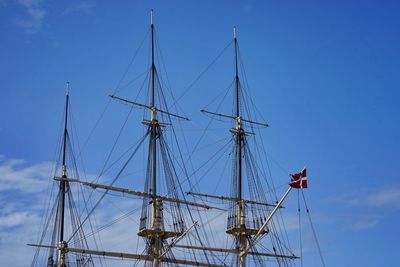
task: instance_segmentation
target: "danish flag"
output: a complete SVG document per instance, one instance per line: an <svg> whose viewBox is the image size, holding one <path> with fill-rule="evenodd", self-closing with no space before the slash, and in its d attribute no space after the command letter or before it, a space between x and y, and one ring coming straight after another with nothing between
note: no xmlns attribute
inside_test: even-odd
<svg viewBox="0 0 400 267"><path fill-rule="evenodd" d="M304 169L299 173L291 174L291 181L289 184L291 187L296 188L307 188L307 179L306 168L302 168Z"/></svg>

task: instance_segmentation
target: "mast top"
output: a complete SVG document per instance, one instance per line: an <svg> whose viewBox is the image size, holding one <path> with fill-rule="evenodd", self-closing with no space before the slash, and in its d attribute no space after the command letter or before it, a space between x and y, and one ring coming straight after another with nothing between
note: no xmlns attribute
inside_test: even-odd
<svg viewBox="0 0 400 267"><path fill-rule="evenodd" d="M69 95L70 91L70 83L68 80L66 83L66 95Z"/></svg>
<svg viewBox="0 0 400 267"><path fill-rule="evenodd" d="M153 9L151 9L150 16L151 21L151 25L153 25Z"/></svg>
<svg viewBox="0 0 400 267"><path fill-rule="evenodd" d="M238 38L237 37L236 28L236 26L233 27L234 39Z"/></svg>

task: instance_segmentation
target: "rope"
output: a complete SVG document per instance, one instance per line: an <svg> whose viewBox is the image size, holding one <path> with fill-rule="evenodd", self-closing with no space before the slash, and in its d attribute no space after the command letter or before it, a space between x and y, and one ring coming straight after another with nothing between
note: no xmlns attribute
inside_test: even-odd
<svg viewBox="0 0 400 267"><path fill-rule="evenodd" d="M211 67L224 53L230 46L233 42L234 41L230 41L217 56L212 61L193 81L185 90L181 95L181 96L177 98L175 102L171 105L171 108L174 107L177 102L185 96L200 79Z"/></svg>
<svg viewBox="0 0 400 267"><path fill-rule="evenodd" d="M322 265L325 267L326 266L325 263L321 250L320 246L316 233L311 217L306 201L305 196L303 190L301 190L302 196L306 209L308 217L311 227L313 234L318 250Z"/></svg>
<svg viewBox="0 0 400 267"><path fill-rule="evenodd" d="M138 53L143 45L145 40L146 40L149 33L149 31L146 32L145 36L139 46L136 50L134 54L124 72L117 84L112 94L115 95L118 91L119 93L118 89L122 89L124 88L143 75L143 73L133 80L122 86L121 85L130 69L134 62L138 54ZM94 133L104 116L109 107L111 102L111 98L109 98L106 104L95 123L88 136L84 142L82 148L80 150L77 158L81 158L83 152Z"/></svg>
<svg viewBox="0 0 400 267"><path fill-rule="evenodd" d="M301 224L301 220L300 197L300 193L298 189L298 194L297 198L298 202L298 213L299 231L299 237L300 253L300 257L301 267L303 267L303 255L302 238Z"/></svg>
<svg viewBox="0 0 400 267"><path fill-rule="evenodd" d="M128 159L122 168L113 180L110 185L111 187L120 176L127 166L128 164L136 153L141 145L149 134L149 132L147 132L142 138L135 150L133 152ZM103 194L102 195L82 222L77 229L73 232L71 236L68 240L67 243L72 239L79 229L81 229L83 225L94 211L103 199L109 190L105 190Z"/></svg>

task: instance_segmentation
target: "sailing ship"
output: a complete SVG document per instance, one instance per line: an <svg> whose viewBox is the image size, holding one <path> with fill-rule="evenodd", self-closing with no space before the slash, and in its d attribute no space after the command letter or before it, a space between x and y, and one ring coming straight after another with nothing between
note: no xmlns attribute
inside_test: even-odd
<svg viewBox="0 0 400 267"><path fill-rule="evenodd" d="M63 267L72 266L107 266L107 259L112 258L133 261L134 265L159 267L164 266L265 266L264 258L275 261L279 266L291 266L293 260L299 259L284 241L284 225L280 223L281 217L274 219L280 211L283 202L293 188L307 188L306 170L292 176L292 180L283 196L279 198L271 185L265 186L265 173L260 173L260 166L250 144L256 130L267 127L267 123L254 121L250 115L239 73L239 50L235 27L233 40L235 73L233 85L234 107L232 114L226 114L216 111L200 110L207 115L223 120L231 121L233 125L228 136L230 149L228 155L232 161L230 194L216 195L208 192L186 191L181 176L187 180L191 180L185 165L189 162L183 158L174 129L174 123L179 120L184 121L190 120L185 116L171 111L163 93L156 61L155 29L151 12L150 32L151 54L151 61L146 80L148 85L147 101L143 103L111 94L112 99L143 111L144 134L135 145L131 147L126 161L108 184L100 183L95 179L89 182L79 178L70 138L69 121L69 83L65 101L64 126L62 137L60 165L53 178L57 186L57 192L49 209L43 225L43 233L36 244L28 244L37 248L31 266ZM118 251L94 249L90 244L98 244L94 234L85 232L86 226L96 224L91 219L95 211L110 192L140 198L142 202L137 237L142 246L141 253L133 253L129 249L123 252ZM143 189L118 187L116 183L140 149L146 150L145 159ZM204 219L209 215L202 215L214 211L227 215L225 234L230 237L231 246L220 242L210 242L209 237L217 229ZM100 197L95 201L85 192L80 193L80 204L84 203L83 208L79 210L74 198L74 189L79 190L94 190L100 192ZM265 240L269 236L273 249L267 249L261 240ZM173 156L172 149L176 145L179 156ZM221 201L222 205L213 201Z"/></svg>

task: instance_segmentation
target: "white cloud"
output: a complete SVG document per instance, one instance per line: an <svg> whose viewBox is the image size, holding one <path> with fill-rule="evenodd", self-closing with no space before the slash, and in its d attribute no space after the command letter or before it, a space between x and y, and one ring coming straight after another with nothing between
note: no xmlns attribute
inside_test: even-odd
<svg viewBox="0 0 400 267"><path fill-rule="evenodd" d="M250 4L245 4L243 8L244 12L251 12L254 8L254 6Z"/></svg>
<svg viewBox="0 0 400 267"><path fill-rule="evenodd" d="M44 182L49 173L49 163L43 163L26 166L25 160L15 159L8 159L4 156L0 156L0 253L0 266L27 266L31 260L33 255L33 250L25 245L37 238L43 207L38 209L37 203L42 201L43 193L48 187ZM10 257L10 255L18 255L18 257Z"/></svg>
<svg viewBox="0 0 400 267"><path fill-rule="evenodd" d="M384 206L389 207L400 208L400 186L395 186L393 187L387 187L376 190L373 191L367 194L364 198L359 199L355 199L354 198L353 203L359 205L364 205L374 207L382 207Z"/></svg>
<svg viewBox="0 0 400 267"><path fill-rule="evenodd" d="M22 224L28 219L29 215L29 213L27 212L17 212L3 216L0 216L0 227L13 227L18 226Z"/></svg>
<svg viewBox="0 0 400 267"><path fill-rule="evenodd" d="M25 244L36 243L42 230L43 218L49 197L49 183L53 183L50 178L53 164L49 162L43 162L32 164L20 159L10 159L0 154L0 266L11 266L20 267L29 265L33 258L35 249ZM122 220L108 228L99 232L96 236L101 238L100 248L106 250L132 252L137 245L138 238L136 234L139 212ZM97 224L92 216L92 224L85 223L84 227L86 235L94 229L98 229L121 217L123 213L142 206L138 199L126 199L116 198L116 200L103 200L96 212ZM114 260L107 261L107 266L133 266L130 261L124 263ZM82 206L82 199L75 190L75 201L78 207ZM91 203L95 203L102 193L98 192ZM90 248L94 248L93 240L89 237ZM69 226L65 229L68 235L71 230ZM54 202L54 194L50 202ZM10 255L18 255L18 257L10 257ZM144 248L144 244L138 247ZM57 190L57 186L52 189ZM76 185L73 189L77 189Z"/></svg>
<svg viewBox="0 0 400 267"><path fill-rule="evenodd" d="M359 230L363 230L372 228L378 225L380 221L380 218L376 216L363 216L355 220L353 218L353 220L348 226L349 229Z"/></svg>
<svg viewBox="0 0 400 267"><path fill-rule="evenodd" d="M6 159L3 157L0 161L0 192L10 190L17 190L21 192L38 192L43 190L47 188L48 181L51 174L52 166L53 164L49 162L43 162L29 166L25 166L25 161L20 159Z"/></svg>
<svg viewBox="0 0 400 267"><path fill-rule="evenodd" d="M47 11L43 8L42 1L43 0L16 0L17 4L18 4L25 9L26 16L22 18L18 18L14 20L15 24L24 29L26 33L28 33L32 34L37 32L41 29L44 19L47 14Z"/></svg>
<svg viewBox="0 0 400 267"><path fill-rule="evenodd" d="M397 212L400 208L400 185L396 184L391 185L385 185L380 187L370 188L358 188L352 192L338 195L329 198L328 201L335 203L343 208L341 210L342 215L336 215L336 217L341 219L333 223L340 222L345 229L356 230L364 230L379 227L380 223L388 218L393 212Z"/></svg>
<svg viewBox="0 0 400 267"><path fill-rule="evenodd" d="M81 13L85 15L92 15L95 7L95 5L93 2L87 1L82 1L74 6L68 7L64 9L63 14L66 15L70 15L76 13Z"/></svg>
<svg viewBox="0 0 400 267"><path fill-rule="evenodd" d="M358 189L354 192L346 194L341 195L334 197L334 201L339 202L347 206L354 207L377 208L396 209L400 209L400 185L394 185L390 186L385 186L378 188L368 189L364 188Z"/></svg>
<svg viewBox="0 0 400 267"><path fill-rule="evenodd" d="M0 266L27 266L32 259L34 250L26 245L26 244L35 239L37 235L36 229L40 222L40 217L34 212L23 211L15 213L0 217ZM11 257L11 255L18 255L15 257Z"/></svg>
<svg viewBox="0 0 400 267"><path fill-rule="evenodd" d="M47 206L43 200L48 198L48 186L52 172L52 163L45 162L30 164L20 159L10 159L0 155L0 266L27 266L32 260L35 249L25 244L37 242L43 221L42 217ZM114 197L110 193L95 211L96 219L92 218L93 228L91 229L89 223L85 223L85 234L91 233L93 229L96 233L96 237L100 237L99 249L109 251L121 251L131 253L142 253L145 246L144 241L137 236L138 225L142 200L136 199ZM207 232L212 247L225 247L233 242L233 238L225 234L226 220L226 212L214 211L206 216L193 212L194 220L199 220L198 216L203 216L199 230ZM296 229L296 217L284 216L288 231ZM106 266L132 266L132 262L123 262L116 260L108 260ZM133 213L128 217L121 219L121 215L136 208L139 212ZM193 229L185 239L189 238L194 242L196 238ZM101 195L100 191L94 195L91 204L93 205ZM119 222L103 230L103 227L114 221ZM95 248L93 241L89 239L89 248ZM81 200L75 193L75 199L78 203L78 208ZM182 253L177 250L173 252L179 257ZM23 255L16 257L8 257L8 255ZM67 233L71 231L68 226ZM191 224L188 220L187 227ZM187 241L182 240L182 245Z"/></svg>

